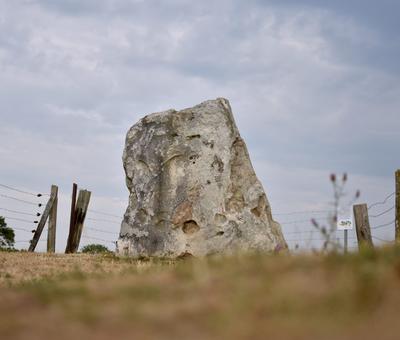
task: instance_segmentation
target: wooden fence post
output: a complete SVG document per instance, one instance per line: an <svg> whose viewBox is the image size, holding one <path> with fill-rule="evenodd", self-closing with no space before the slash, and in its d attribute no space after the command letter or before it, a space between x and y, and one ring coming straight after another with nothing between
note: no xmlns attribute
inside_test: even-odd
<svg viewBox="0 0 400 340"><path fill-rule="evenodd" d="M369 220L368 212L368 208L366 204L359 204L353 206L354 217L356 226L356 231L359 248L366 246L373 247L373 245L370 227Z"/></svg>
<svg viewBox="0 0 400 340"><path fill-rule="evenodd" d="M75 210L75 225L74 232L72 236L71 247L71 253L75 253L78 251L84 223L86 216L89 203L90 202L91 192L86 190L80 190Z"/></svg>
<svg viewBox="0 0 400 340"><path fill-rule="evenodd" d="M47 252L50 253L55 253L56 233L57 216L58 196L58 188L56 185L52 185L51 190L51 196L54 196L54 201L49 213L48 231L47 240Z"/></svg>
<svg viewBox="0 0 400 340"><path fill-rule="evenodd" d="M400 169L396 171L395 176L396 187L395 202L396 207L395 228L395 237L396 243L400 243Z"/></svg>
<svg viewBox="0 0 400 340"><path fill-rule="evenodd" d="M77 184L73 182L73 188L72 193L71 204L70 223L69 234L66 247L65 253L71 253L71 248L72 238L74 233L75 227L75 210L76 202L77 188Z"/></svg>
<svg viewBox="0 0 400 340"><path fill-rule="evenodd" d="M42 232L50 213L50 211L54 203L55 199L55 197L52 192L49 199L47 203L44 211L42 215L39 223L36 229L32 240L31 241L28 251L32 253L35 249L40 238Z"/></svg>

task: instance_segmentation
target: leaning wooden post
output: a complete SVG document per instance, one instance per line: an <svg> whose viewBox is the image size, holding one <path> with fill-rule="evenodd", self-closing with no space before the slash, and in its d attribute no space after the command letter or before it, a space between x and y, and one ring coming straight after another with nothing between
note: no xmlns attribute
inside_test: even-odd
<svg viewBox="0 0 400 340"><path fill-rule="evenodd" d="M396 209L395 224L395 237L396 243L400 243L400 169L396 171L395 176L396 187L395 200Z"/></svg>
<svg viewBox="0 0 400 340"><path fill-rule="evenodd" d="M370 228L368 212L368 208L366 204L353 205L354 216L356 227L356 231L359 248L360 249L365 246L373 247L372 237Z"/></svg>
<svg viewBox="0 0 400 340"><path fill-rule="evenodd" d="M71 245L71 253L76 253L78 250L86 216L89 203L90 202L91 192L86 190L80 190L79 193L78 199L75 210L75 217L76 215L75 223L75 227Z"/></svg>
<svg viewBox="0 0 400 340"><path fill-rule="evenodd" d="M54 201L49 213L48 231L47 240L47 252L50 253L55 253L56 233L57 216L58 196L58 188L56 185L52 185L51 190L51 196L54 196Z"/></svg>
<svg viewBox="0 0 400 340"><path fill-rule="evenodd" d="M66 247L65 253L71 253L71 246L72 238L74 233L75 225L75 210L76 202L77 188L77 184L73 182L73 188L72 193L71 204L70 223L69 234Z"/></svg>
<svg viewBox="0 0 400 340"><path fill-rule="evenodd" d="M397 244L399 244L400 242L400 169L398 170L397 170L395 175L396 181L396 212L395 231L395 239Z"/></svg>
<svg viewBox="0 0 400 340"><path fill-rule="evenodd" d="M28 251L32 253L35 249L40 238L42 232L50 213L50 211L53 205L55 200L55 196L52 193L47 203L44 211L42 215L39 223L36 229L32 240L31 241Z"/></svg>

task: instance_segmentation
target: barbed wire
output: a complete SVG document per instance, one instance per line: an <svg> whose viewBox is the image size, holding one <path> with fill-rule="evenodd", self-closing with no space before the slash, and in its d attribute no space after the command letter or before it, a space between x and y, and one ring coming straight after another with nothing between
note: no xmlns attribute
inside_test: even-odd
<svg viewBox="0 0 400 340"><path fill-rule="evenodd" d="M308 230L303 230L305 231L298 230L300 231L295 231L283 232L283 233L288 235L291 234L301 234L317 232L321 233L321 230L315 229L310 229ZM334 231L336 232L337 231L341 231L343 230L339 230L335 229ZM328 233L331 230L327 230Z"/></svg>
<svg viewBox="0 0 400 340"><path fill-rule="evenodd" d="M319 230L317 229L312 229L308 230L300 231L296 231L282 232L285 234L301 234L306 233L319 232Z"/></svg>
<svg viewBox="0 0 400 340"><path fill-rule="evenodd" d="M394 225L395 221L394 219L393 221L392 221L388 223L383 224L373 227L370 228L372 229L378 229L386 227L393 225Z"/></svg>
<svg viewBox="0 0 400 340"><path fill-rule="evenodd" d="M115 235L120 233L117 232L113 232L100 229L89 227L85 227L85 229L90 230L91 230L103 233Z"/></svg>
<svg viewBox="0 0 400 340"><path fill-rule="evenodd" d="M31 243L32 240L16 240L18 241L14 241L14 243ZM39 244L41 242L47 242L47 240L38 240Z"/></svg>
<svg viewBox="0 0 400 340"><path fill-rule="evenodd" d="M106 242L115 244L116 242L117 241L112 241L96 237L88 236L86 236L82 235L82 238L87 239L92 239L94 240Z"/></svg>
<svg viewBox="0 0 400 340"><path fill-rule="evenodd" d="M12 227L12 229L20 231L25 231L23 232L32 233L36 231L34 230L30 230L22 228L16 227Z"/></svg>
<svg viewBox="0 0 400 340"><path fill-rule="evenodd" d="M105 222L109 223L116 224L120 225L120 222L112 221L103 219L91 218L90 219L89 217L85 219L88 220L100 222Z"/></svg>
<svg viewBox="0 0 400 340"><path fill-rule="evenodd" d="M23 203L36 206L40 207L44 204L40 203L38 203L30 201L24 200L10 196L2 194L0 194L0 197L2 197L4 198L13 200L18 201L22 203Z"/></svg>
<svg viewBox="0 0 400 340"><path fill-rule="evenodd" d="M312 238L310 239L286 239L287 242L294 242L294 243L298 242L302 242L317 241L325 241L325 239L321 238Z"/></svg>
<svg viewBox="0 0 400 340"><path fill-rule="evenodd" d="M291 239L286 239L286 241L291 242L296 242L319 241L326 241L326 238L320 237L322 238L309 238ZM357 238L355 237L352 236L348 237L348 240L353 240ZM334 237L333 239L335 239ZM332 240L331 238L330 240Z"/></svg>
<svg viewBox="0 0 400 340"><path fill-rule="evenodd" d="M369 206L368 205L368 209L370 209L376 206L385 204L391 197L395 195L395 192L392 193L385 198L382 202L376 202L374 203Z"/></svg>
<svg viewBox="0 0 400 340"><path fill-rule="evenodd" d="M0 206L0 210L1 210L13 213L18 214L24 215L38 217L42 215L40 213L36 213L36 214L24 212L16 210L6 209L8 208L1 208Z"/></svg>
<svg viewBox="0 0 400 340"><path fill-rule="evenodd" d="M369 215L370 218L376 218L382 216L391 211L394 210L395 206L393 205L392 207L376 215Z"/></svg>
<svg viewBox="0 0 400 340"><path fill-rule="evenodd" d="M21 193L37 197L40 197L44 195L45 194L37 193L37 194L27 191L15 188L4 184L0 184L0 187L6 188L6 189Z"/></svg>
<svg viewBox="0 0 400 340"><path fill-rule="evenodd" d="M39 222L37 221L32 221L24 219L11 217L6 216L2 216L6 219L14 220L19 221L30 223L38 224L37 223Z"/></svg>
<svg viewBox="0 0 400 340"><path fill-rule="evenodd" d="M282 225L287 225L296 224L305 223L310 222L308 223L312 224L312 220L310 219L306 220L298 220L296 221L278 222ZM321 218L317 219L313 219L316 221L326 221L326 219L324 218Z"/></svg>
<svg viewBox="0 0 400 340"><path fill-rule="evenodd" d="M278 213L274 213L271 215L276 216L288 215L305 214L311 214L328 213L332 211L326 210L320 210L318 211L298 211L292 212Z"/></svg>
<svg viewBox="0 0 400 340"><path fill-rule="evenodd" d="M371 235L372 238L383 242L389 243L393 243L395 241L391 241L383 239L382 239L378 237Z"/></svg>
<svg viewBox="0 0 400 340"><path fill-rule="evenodd" d="M114 217L122 219L124 217L120 216L114 214L106 213L96 210L92 209L88 209L88 212L95 213L93 214L98 214L106 216Z"/></svg>

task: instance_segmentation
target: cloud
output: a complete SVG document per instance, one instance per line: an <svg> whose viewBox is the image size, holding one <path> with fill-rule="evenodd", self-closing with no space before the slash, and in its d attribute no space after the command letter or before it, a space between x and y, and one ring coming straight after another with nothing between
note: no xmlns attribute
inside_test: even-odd
<svg viewBox="0 0 400 340"><path fill-rule="evenodd" d="M291 1L205 1L193 3L178 0L165 2L108 0L100 1L0 1L0 144L1 178L26 187L45 187L58 182L64 191L69 191L71 182L78 181L99 195L126 198L121 158L125 134L129 127L145 114L170 108L180 109L194 105L204 100L223 96L230 99L238 125L247 142L256 167L267 188L274 187L272 204L285 201L285 197L296 197L287 209L295 209L325 201L329 191L321 189L326 177L331 171L349 171L366 192L381 186L376 196L392 190L393 170L399 166L396 145L400 143L398 111L400 102L398 20L394 20L399 5L391 1L345 1L326 2L314 0Z"/></svg>

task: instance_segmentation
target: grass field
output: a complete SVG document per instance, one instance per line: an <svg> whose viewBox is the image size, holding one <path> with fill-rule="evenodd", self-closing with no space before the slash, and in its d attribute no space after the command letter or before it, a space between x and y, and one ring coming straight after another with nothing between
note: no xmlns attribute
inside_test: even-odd
<svg viewBox="0 0 400 340"><path fill-rule="evenodd" d="M116 258L111 255L55 255L0 252L0 339L238 339L400 339L400 248L388 248L377 251L365 251L361 254L318 256L272 256L252 254L229 257L214 257L203 260L190 259L175 262L161 261L138 261Z"/></svg>

